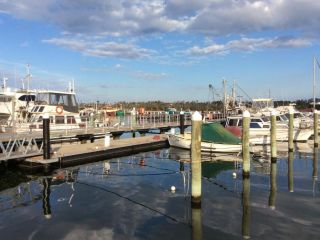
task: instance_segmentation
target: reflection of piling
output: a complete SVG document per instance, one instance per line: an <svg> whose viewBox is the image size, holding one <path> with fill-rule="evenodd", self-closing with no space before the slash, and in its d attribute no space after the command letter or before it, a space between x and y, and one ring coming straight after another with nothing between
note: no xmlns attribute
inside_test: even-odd
<svg viewBox="0 0 320 240"><path fill-rule="evenodd" d="M192 174L191 195L191 203L193 207L201 207L201 132L202 120L201 115L199 112L195 112L192 116L192 123L191 144L191 168Z"/></svg>
<svg viewBox="0 0 320 240"><path fill-rule="evenodd" d="M51 217L50 197L50 192L51 194L50 188L51 182L51 178L44 178L43 181L43 192L42 196L43 208L44 215L46 219L50 219Z"/></svg>
<svg viewBox="0 0 320 240"><path fill-rule="evenodd" d="M185 168L184 166L184 162L180 161L179 165L181 166L179 168L180 172L184 172Z"/></svg>
<svg viewBox="0 0 320 240"><path fill-rule="evenodd" d="M314 148L313 161L313 179L316 180L318 179L318 148L316 147Z"/></svg>
<svg viewBox="0 0 320 240"><path fill-rule="evenodd" d="M184 127L185 123L185 116L183 111L181 111L180 114L180 133L183 134L184 134L184 130L185 126Z"/></svg>
<svg viewBox="0 0 320 240"><path fill-rule="evenodd" d="M201 208L193 208L191 209L192 213L192 240L202 240L202 225L201 212Z"/></svg>
<svg viewBox="0 0 320 240"><path fill-rule="evenodd" d="M250 119L250 114L248 111L244 111L243 114L243 119L242 138L242 147L243 165L243 175L247 175L247 177L250 173L250 156L249 141L249 137Z"/></svg>
<svg viewBox="0 0 320 240"><path fill-rule="evenodd" d="M44 114L43 119L43 159L50 159L50 120L48 114Z"/></svg>
<svg viewBox="0 0 320 240"><path fill-rule="evenodd" d="M271 159L270 177L270 189L269 202L269 206L273 211L275 208L275 202L276 198L277 184L276 180L277 176L277 160L275 159Z"/></svg>
<svg viewBox="0 0 320 240"><path fill-rule="evenodd" d="M318 147L318 111L316 110L314 110L314 147Z"/></svg>
<svg viewBox="0 0 320 240"><path fill-rule="evenodd" d="M294 112L293 114L293 110L291 107L289 110L289 122L288 139L288 148L289 152L292 152L293 150L294 145L293 142L293 118L294 120L293 116Z"/></svg>
<svg viewBox="0 0 320 240"><path fill-rule="evenodd" d="M293 152L289 152L288 161L288 188L289 192L294 192L293 177L293 168L294 154Z"/></svg>
<svg viewBox="0 0 320 240"><path fill-rule="evenodd" d="M276 136L276 115L275 111L272 111L271 114L271 158L274 159L272 158L277 158L277 153Z"/></svg>
<svg viewBox="0 0 320 240"><path fill-rule="evenodd" d="M249 176L245 176L244 174L243 179L243 183L242 202L243 211L242 220L242 235L244 239L249 239L250 237L250 180Z"/></svg>

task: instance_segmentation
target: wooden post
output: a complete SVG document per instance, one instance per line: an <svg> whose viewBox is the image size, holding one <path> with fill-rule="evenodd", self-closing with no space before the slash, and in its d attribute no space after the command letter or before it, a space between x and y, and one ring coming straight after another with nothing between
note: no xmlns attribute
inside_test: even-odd
<svg viewBox="0 0 320 240"><path fill-rule="evenodd" d="M314 111L314 147L318 147L318 112L315 108Z"/></svg>
<svg viewBox="0 0 320 240"><path fill-rule="evenodd" d="M250 114L247 110L243 112L243 117L242 136L242 148L243 166L243 175L249 176L250 174L250 158L249 139L250 120Z"/></svg>
<svg viewBox="0 0 320 240"><path fill-rule="evenodd" d="M48 114L44 114L43 119L43 159L50 159L50 121L49 116Z"/></svg>
<svg viewBox="0 0 320 240"><path fill-rule="evenodd" d="M277 112L273 111L271 113L271 130L270 128L271 134L271 138L270 136L271 142L271 159L276 159L277 157L277 153L276 136L276 113Z"/></svg>
<svg viewBox="0 0 320 240"><path fill-rule="evenodd" d="M180 133L183 134L184 134L184 130L185 126L184 128L185 122L185 116L183 111L181 111L180 114Z"/></svg>
<svg viewBox="0 0 320 240"><path fill-rule="evenodd" d="M269 201L269 205L270 209L274 210L275 208L275 203L277 187L277 181L276 183L277 173L277 160L276 158L272 158L271 160L270 177L270 190Z"/></svg>
<svg viewBox="0 0 320 240"><path fill-rule="evenodd" d="M249 239L250 237L250 180L249 176L243 175L243 183L242 202L242 206L243 210L242 215L242 235L244 239Z"/></svg>
<svg viewBox="0 0 320 240"><path fill-rule="evenodd" d="M294 192L293 181L293 168L294 154L293 152L289 152L288 161L288 188L289 192Z"/></svg>
<svg viewBox="0 0 320 240"><path fill-rule="evenodd" d="M192 123L191 144L191 170L192 174L191 191L191 203L192 207L196 208L200 208L201 206L201 132L202 120L201 115L200 113L196 111L192 116Z"/></svg>
<svg viewBox="0 0 320 240"><path fill-rule="evenodd" d="M289 122L288 139L288 148L289 152L292 152L293 150L294 145L293 142L293 122L294 118L293 116L294 112L292 108L290 108L289 111Z"/></svg>

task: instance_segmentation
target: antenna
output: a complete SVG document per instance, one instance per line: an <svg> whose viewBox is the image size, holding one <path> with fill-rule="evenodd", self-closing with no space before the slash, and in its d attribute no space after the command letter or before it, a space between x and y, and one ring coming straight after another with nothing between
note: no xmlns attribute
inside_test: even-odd
<svg viewBox="0 0 320 240"><path fill-rule="evenodd" d="M26 74L25 79L27 79L27 90L29 93L30 81L32 77L32 75L30 73L30 64L27 64L26 66L27 76ZM23 84L23 90L24 88L24 82Z"/></svg>

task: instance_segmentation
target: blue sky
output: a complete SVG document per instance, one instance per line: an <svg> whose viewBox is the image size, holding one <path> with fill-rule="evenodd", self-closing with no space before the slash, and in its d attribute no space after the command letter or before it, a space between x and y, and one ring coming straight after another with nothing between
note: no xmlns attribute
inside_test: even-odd
<svg viewBox="0 0 320 240"><path fill-rule="evenodd" d="M230 90L233 80L251 97L267 97L270 93L277 100L292 100L302 98L312 98L312 56L319 56L318 44L320 23L320 2L308 0L267 0L263 1L247 0L83 0L58 0L0 0L0 75L9 78L8 84L13 87L21 87L21 80L25 74L25 65L30 63L32 72L31 88L44 88L65 90L70 80L74 79L79 100L83 102L98 100L102 102L159 100L166 101L189 100L207 101L212 99L207 85L212 84L218 92L222 93L222 80L227 79ZM320 72L318 68L317 86L320 85ZM316 95L320 97L320 86ZM238 95L246 95L239 90Z"/></svg>

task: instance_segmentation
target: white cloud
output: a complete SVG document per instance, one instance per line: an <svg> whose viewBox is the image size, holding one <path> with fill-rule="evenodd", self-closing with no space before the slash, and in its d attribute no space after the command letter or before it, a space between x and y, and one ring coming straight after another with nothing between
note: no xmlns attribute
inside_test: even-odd
<svg viewBox="0 0 320 240"><path fill-rule="evenodd" d="M294 48L310 46L312 43L312 41L308 39L284 38L272 38L268 39L264 38L242 38L239 40L234 40L230 41L225 44L221 44L213 43L211 45L204 47L195 46L187 50L186 53L192 55L199 55L222 54L227 54L233 51L250 52L256 51L264 49L281 48Z"/></svg>
<svg viewBox="0 0 320 240"><path fill-rule="evenodd" d="M89 56L102 57L110 57L128 59L135 59L146 58L153 54L154 51L136 46L132 44L128 44L113 42L98 42L88 41L84 39L59 38L53 38L51 39L43 40L43 42L48 43L59 46L68 48L75 51L80 52L85 55Z"/></svg>
<svg viewBox="0 0 320 240"><path fill-rule="evenodd" d="M164 79L168 77L168 74L162 72L160 73L154 73L139 71L133 73L133 76L138 79L149 80L160 80Z"/></svg>
<svg viewBox="0 0 320 240"><path fill-rule="evenodd" d="M254 0L158 0L111 0L107 1L95 0L88 1L84 0L71 0L67 1L49 0L44 1L32 0L1 0L0 5L0 11L18 18L36 20L48 22L59 27L65 32L86 34L120 36L128 35L132 36L175 31L198 32L217 36L233 34L243 34L267 30L284 30L301 31L309 33L317 33L320 25L320 2L312 0L266 0L262 1Z"/></svg>

